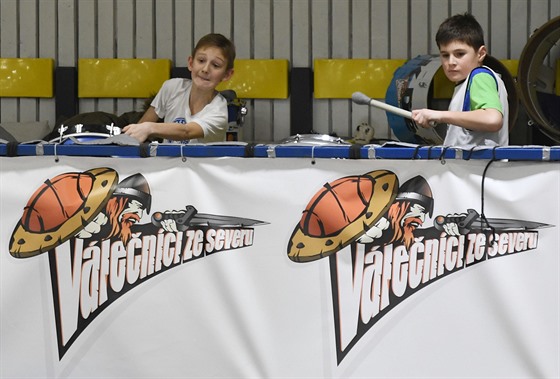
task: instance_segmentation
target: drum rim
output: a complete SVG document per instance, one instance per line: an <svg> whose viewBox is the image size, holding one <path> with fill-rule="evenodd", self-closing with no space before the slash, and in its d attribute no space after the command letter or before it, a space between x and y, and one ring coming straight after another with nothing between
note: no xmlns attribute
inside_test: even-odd
<svg viewBox="0 0 560 379"><path fill-rule="evenodd" d="M327 134L296 134L280 141L279 144L284 145L332 145L336 146L341 145L349 145L350 143L339 137L331 136Z"/></svg>
<svg viewBox="0 0 560 379"><path fill-rule="evenodd" d="M100 137L95 139L105 139L113 136L108 134L91 132L83 132L81 133L74 133L57 137L49 141L51 143L62 143L72 137L74 138L87 137Z"/></svg>
<svg viewBox="0 0 560 379"><path fill-rule="evenodd" d="M536 86L531 85L538 76L539 69L542 65L544 59L548 54L552 48L551 38L556 38L557 43L560 39L560 15L550 20L544 24L533 33L527 42L522 52L519 60L518 75L518 83L521 100L526 110L529 117L543 133L555 141L560 142L560 129L554 128L551 122L542 113L542 109L537 98Z"/></svg>

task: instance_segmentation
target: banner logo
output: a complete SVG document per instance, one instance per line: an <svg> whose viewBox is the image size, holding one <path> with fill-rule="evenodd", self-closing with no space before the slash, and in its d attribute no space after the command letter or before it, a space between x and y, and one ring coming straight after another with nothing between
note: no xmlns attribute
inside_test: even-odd
<svg viewBox="0 0 560 379"><path fill-rule="evenodd" d="M252 246L254 239L254 227L268 223L262 221L239 217L199 213L194 206L188 205L182 210L153 211L149 224L140 224L141 218L151 213L152 195L149 184L142 174L135 174L120 181L116 171L109 168L96 168L83 172L68 172L47 180L31 196L11 237L9 248L10 254L16 258L27 258L48 253L60 360L88 325L110 305L130 290L165 271L213 254Z"/></svg>
<svg viewBox="0 0 560 379"><path fill-rule="evenodd" d="M392 171L378 170L361 175L344 177L323 185L308 203L288 242L287 255L294 262L303 263L325 258L329 259L337 357L337 364L341 362L358 342L380 319L401 302L421 289L450 274L486 260L534 250L538 245L538 230L552 225L531 221L488 218L471 209L459 214L437 215L432 221L433 226L422 228L433 215L434 199L430 185L422 176L416 176L400 185L397 177Z"/></svg>

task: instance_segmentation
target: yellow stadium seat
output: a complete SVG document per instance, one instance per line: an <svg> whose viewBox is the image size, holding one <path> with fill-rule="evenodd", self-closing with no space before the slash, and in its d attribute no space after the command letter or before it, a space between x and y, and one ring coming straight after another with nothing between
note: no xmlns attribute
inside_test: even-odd
<svg viewBox="0 0 560 379"><path fill-rule="evenodd" d="M167 59L78 59L78 98L147 98L157 93L164 81L170 78L171 61Z"/></svg>
<svg viewBox="0 0 560 379"><path fill-rule="evenodd" d="M314 98L351 98L352 94L357 91L362 92L373 98L385 98L387 89L393 77L395 70L407 61L403 59L318 59L314 61Z"/></svg>
<svg viewBox="0 0 560 379"><path fill-rule="evenodd" d="M266 99L284 99L288 97L288 77L289 69L288 60L276 59L236 59L234 63L234 75L227 81L221 83L217 89L220 90L230 89L235 91L238 98L247 99L259 98Z"/></svg>
<svg viewBox="0 0 560 379"><path fill-rule="evenodd" d="M0 97L24 97L47 98L53 97L54 61L49 58L0 58Z"/></svg>

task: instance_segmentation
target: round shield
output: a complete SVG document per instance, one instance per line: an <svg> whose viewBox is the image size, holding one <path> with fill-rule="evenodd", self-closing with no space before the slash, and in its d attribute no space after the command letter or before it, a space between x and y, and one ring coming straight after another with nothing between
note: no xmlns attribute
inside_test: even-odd
<svg viewBox="0 0 560 379"><path fill-rule="evenodd" d="M301 220L295 228L288 245L288 257L294 262L310 262L331 255L358 239L377 222L388 209L396 196L398 188L398 178L394 173L384 170L376 170L363 175L345 177L326 184L316 193L303 212Z"/></svg>
<svg viewBox="0 0 560 379"><path fill-rule="evenodd" d="M103 208L116 188L118 181L118 175L115 170L108 168L96 168L83 172L75 172L65 173L45 181L33 194L26 205L22 216L12 235L10 243L10 255L19 258L28 258L46 252L65 242L91 221Z"/></svg>

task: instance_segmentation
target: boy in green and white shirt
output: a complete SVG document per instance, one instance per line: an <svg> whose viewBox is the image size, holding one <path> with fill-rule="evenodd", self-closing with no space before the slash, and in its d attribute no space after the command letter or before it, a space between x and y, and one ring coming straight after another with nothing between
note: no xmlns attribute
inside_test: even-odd
<svg viewBox="0 0 560 379"><path fill-rule="evenodd" d="M422 127L429 127L438 123L448 123L448 128L444 145L451 146L471 147L479 145L492 146L504 146L508 144L508 116L509 110L506 88L501 78L493 71L482 64L487 53L484 41L482 27L471 14L461 14L450 17L441 24L436 35L443 70L448 79L456 83L456 87L448 111L440 111L428 109L412 110L413 120Z"/></svg>

